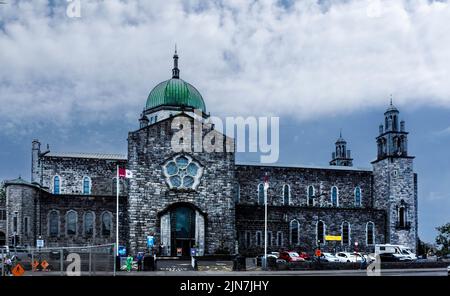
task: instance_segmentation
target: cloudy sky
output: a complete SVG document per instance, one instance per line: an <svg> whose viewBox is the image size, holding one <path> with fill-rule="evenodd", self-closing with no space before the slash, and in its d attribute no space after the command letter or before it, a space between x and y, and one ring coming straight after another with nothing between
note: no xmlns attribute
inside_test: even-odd
<svg viewBox="0 0 450 296"><path fill-rule="evenodd" d="M38 138L57 151L126 152L127 131L137 128L137 119L153 86L170 77L174 44L177 43L180 59L181 77L197 87L205 99L208 111L214 115L279 116L281 127L281 163L326 165L341 127L349 143L357 166L369 167L376 154L375 138L391 93L410 132L410 153L416 156L415 169L419 175L420 236L429 242L435 238L434 227L450 221L450 64L450 6L447 1L417 0L341 0L187 1L154 0L150 1L79 0L81 17L76 17L78 10L66 11L72 3L62 0L6 0L7 4L0 4L0 179L10 179L22 175L29 180L31 139ZM253 155L240 155L241 160L254 160Z"/></svg>

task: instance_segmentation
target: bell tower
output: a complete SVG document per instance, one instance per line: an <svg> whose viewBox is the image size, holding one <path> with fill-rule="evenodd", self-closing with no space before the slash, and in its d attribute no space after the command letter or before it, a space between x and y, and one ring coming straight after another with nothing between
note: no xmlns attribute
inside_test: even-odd
<svg viewBox="0 0 450 296"><path fill-rule="evenodd" d="M332 153L332 160L330 161L330 165L333 166L346 166L350 167L353 166L351 155L351 151L347 149L347 143L343 137L342 136L342 130L339 137L335 143L335 152Z"/></svg>
<svg viewBox="0 0 450 296"><path fill-rule="evenodd" d="M399 121L399 110L392 104L392 100L384 115L384 124L379 125L379 134L376 139L378 150L376 160L372 162L374 179L374 207L380 209L386 210L387 218L387 224L386 243L406 245L415 252L417 243L417 229L418 225L417 220L418 216L417 211L417 175L413 170L413 161L414 157L408 154L407 139L408 133L405 129L405 121Z"/></svg>

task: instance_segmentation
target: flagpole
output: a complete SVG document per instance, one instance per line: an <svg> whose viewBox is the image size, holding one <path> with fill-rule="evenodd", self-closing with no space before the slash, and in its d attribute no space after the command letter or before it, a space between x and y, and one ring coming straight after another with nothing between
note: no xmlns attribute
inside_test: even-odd
<svg viewBox="0 0 450 296"><path fill-rule="evenodd" d="M116 180L116 256L119 256L119 165L117 165Z"/></svg>
<svg viewBox="0 0 450 296"><path fill-rule="evenodd" d="M264 269L267 270L267 242L268 244L267 237L267 194L268 188L265 188L265 234L264 251Z"/></svg>

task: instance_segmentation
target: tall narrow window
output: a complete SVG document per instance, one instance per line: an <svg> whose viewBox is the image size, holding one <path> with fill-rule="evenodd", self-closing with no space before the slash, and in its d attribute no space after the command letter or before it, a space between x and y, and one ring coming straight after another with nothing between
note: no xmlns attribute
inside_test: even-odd
<svg viewBox="0 0 450 296"><path fill-rule="evenodd" d="M77 214L76 212L71 210L71 211L68 212L66 216L66 229L67 235L76 235L77 233Z"/></svg>
<svg viewBox="0 0 450 296"><path fill-rule="evenodd" d="M257 231L256 234L256 244L257 246L261 246L262 244L262 235L261 231Z"/></svg>
<svg viewBox="0 0 450 296"><path fill-rule="evenodd" d="M267 244L268 246L272 246L272 233L273 232L269 231L267 233Z"/></svg>
<svg viewBox="0 0 450 296"><path fill-rule="evenodd" d="M27 235L28 235L29 231L29 219L30 218L26 217L24 219L24 234Z"/></svg>
<svg viewBox="0 0 450 296"><path fill-rule="evenodd" d="M237 183L235 185L235 203L239 203L240 201L240 185L241 184Z"/></svg>
<svg viewBox="0 0 450 296"><path fill-rule="evenodd" d="M92 237L94 233L94 213L92 212L86 212L84 218L84 232L85 236L90 237Z"/></svg>
<svg viewBox="0 0 450 296"><path fill-rule="evenodd" d="M289 201L290 199L290 189L289 185L285 184L283 187L283 203L286 207L287 206L291 203Z"/></svg>
<svg viewBox="0 0 450 296"><path fill-rule="evenodd" d="M331 192L331 200L332 204L334 207L338 207L339 205L338 188L335 186L333 186Z"/></svg>
<svg viewBox="0 0 450 296"><path fill-rule="evenodd" d="M296 220L292 220L290 223L290 244L293 245L298 245L299 243L299 222Z"/></svg>
<svg viewBox="0 0 450 296"><path fill-rule="evenodd" d="M261 182L258 186L258 204L260 205L264 205L264 201L265 197L264 196L264 186Z"/></svg>
<svg viewBox="0 0 450 296"><path fill-rule="evenodd" d="M248 249L251 245L251 238L250 233L251 232L247 231L245 233L245 244Z"/></svg>
<svg viewBox="0 0 450 296"><path fill-rule="evenodd" d="M399 218L398 223L399 227L404 228L406 225L406 210L404 206L401 206L399 209L399 215L398 213Z"/></svg>
<svg viewBox="0 0 450 296"><path fill-rule="evenodd" d="M102 224L101 222L102 228L101 226L103 236L111 236L112 230L112 217L111 213L107 212L104 212L102 215L101 220Z"/></svg>
<svg viewBox="0 0 450 296"><path fill-rule="evenodd" d="M13 220L13 232L16 233L17 233L18 229L18 213L16 213L18 212L14 213Z"/></svg>
<svg viewBox="0 0 450 296"><path fill-rule="evenodd" d="M309 186L308 189L307 195L308 193L307 204L309 206L313 206L314 196L315 194L315 190L313 186Z"/></svg>
<svg viewBox="0 0 450 296"><path fill-rule="evenodd" d="M83 180L83 194L87 195L91 193L91 181L89 177L84 177Z"/></svg>
<svg viewBox="0 0 450 296"><path fill-rule="evenodd" d="M278 247L282 247L283 245L283 233L280 231L278 231L277 234L277 245Z"/></svg>
<svg viewBox="0 0 450 296"><path fill-rule="evenodd" d="M59 215L57 211L54 210L49 213L49 234L51 237L55 237L59 235Z"/></svg>
<svg viewBox="0 0 450 296"><path fill-rule="evenodd" d="M374 223L372 222L368 222L366 226L366 241L367 245L373 245L374 243Z"/></svg>
<svg viewBox="0 0 450 296"><path fill-rule="evenodd" d="M342 240L342 244L345 245L349 245L350 243L350 226L348 222L344 222L342 225L342 234L341 232Z"/></svg>
<svg viewBox="0 0 450 296"><path fill-rule="evenodd" d="M319 221L317 224L317 242L321 244L323 244L325 241L325 225L323 221Z"/></svg>
<svg viewBox="0 0 450 296"><path fill-rule="evenodd" d="M361 207L361 189L360 187L356 187L355 190L355 206L357 207Z"/></svg>
<svg viewBox="0 0 450 296"><path fill-rule="evenodd" d="M54 180L53 189L54 189L53 192L55 194L60 194L60 178L59 176L55 176L53 182Z"/></svg>

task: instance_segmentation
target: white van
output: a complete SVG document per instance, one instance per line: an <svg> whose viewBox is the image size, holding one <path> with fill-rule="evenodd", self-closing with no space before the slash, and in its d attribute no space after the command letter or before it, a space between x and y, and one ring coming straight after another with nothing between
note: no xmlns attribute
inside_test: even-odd
<svg viewBox="0 0 450 296"><path fill-rule="evenodd" d="M388 253L397 254L406 258L408 258L411 260L416 260L417 258L416 254L411 251L410 249L405 246L401 245L381 244L376 244L375 247L375 254L377 255L385 253Z"/></svg>

